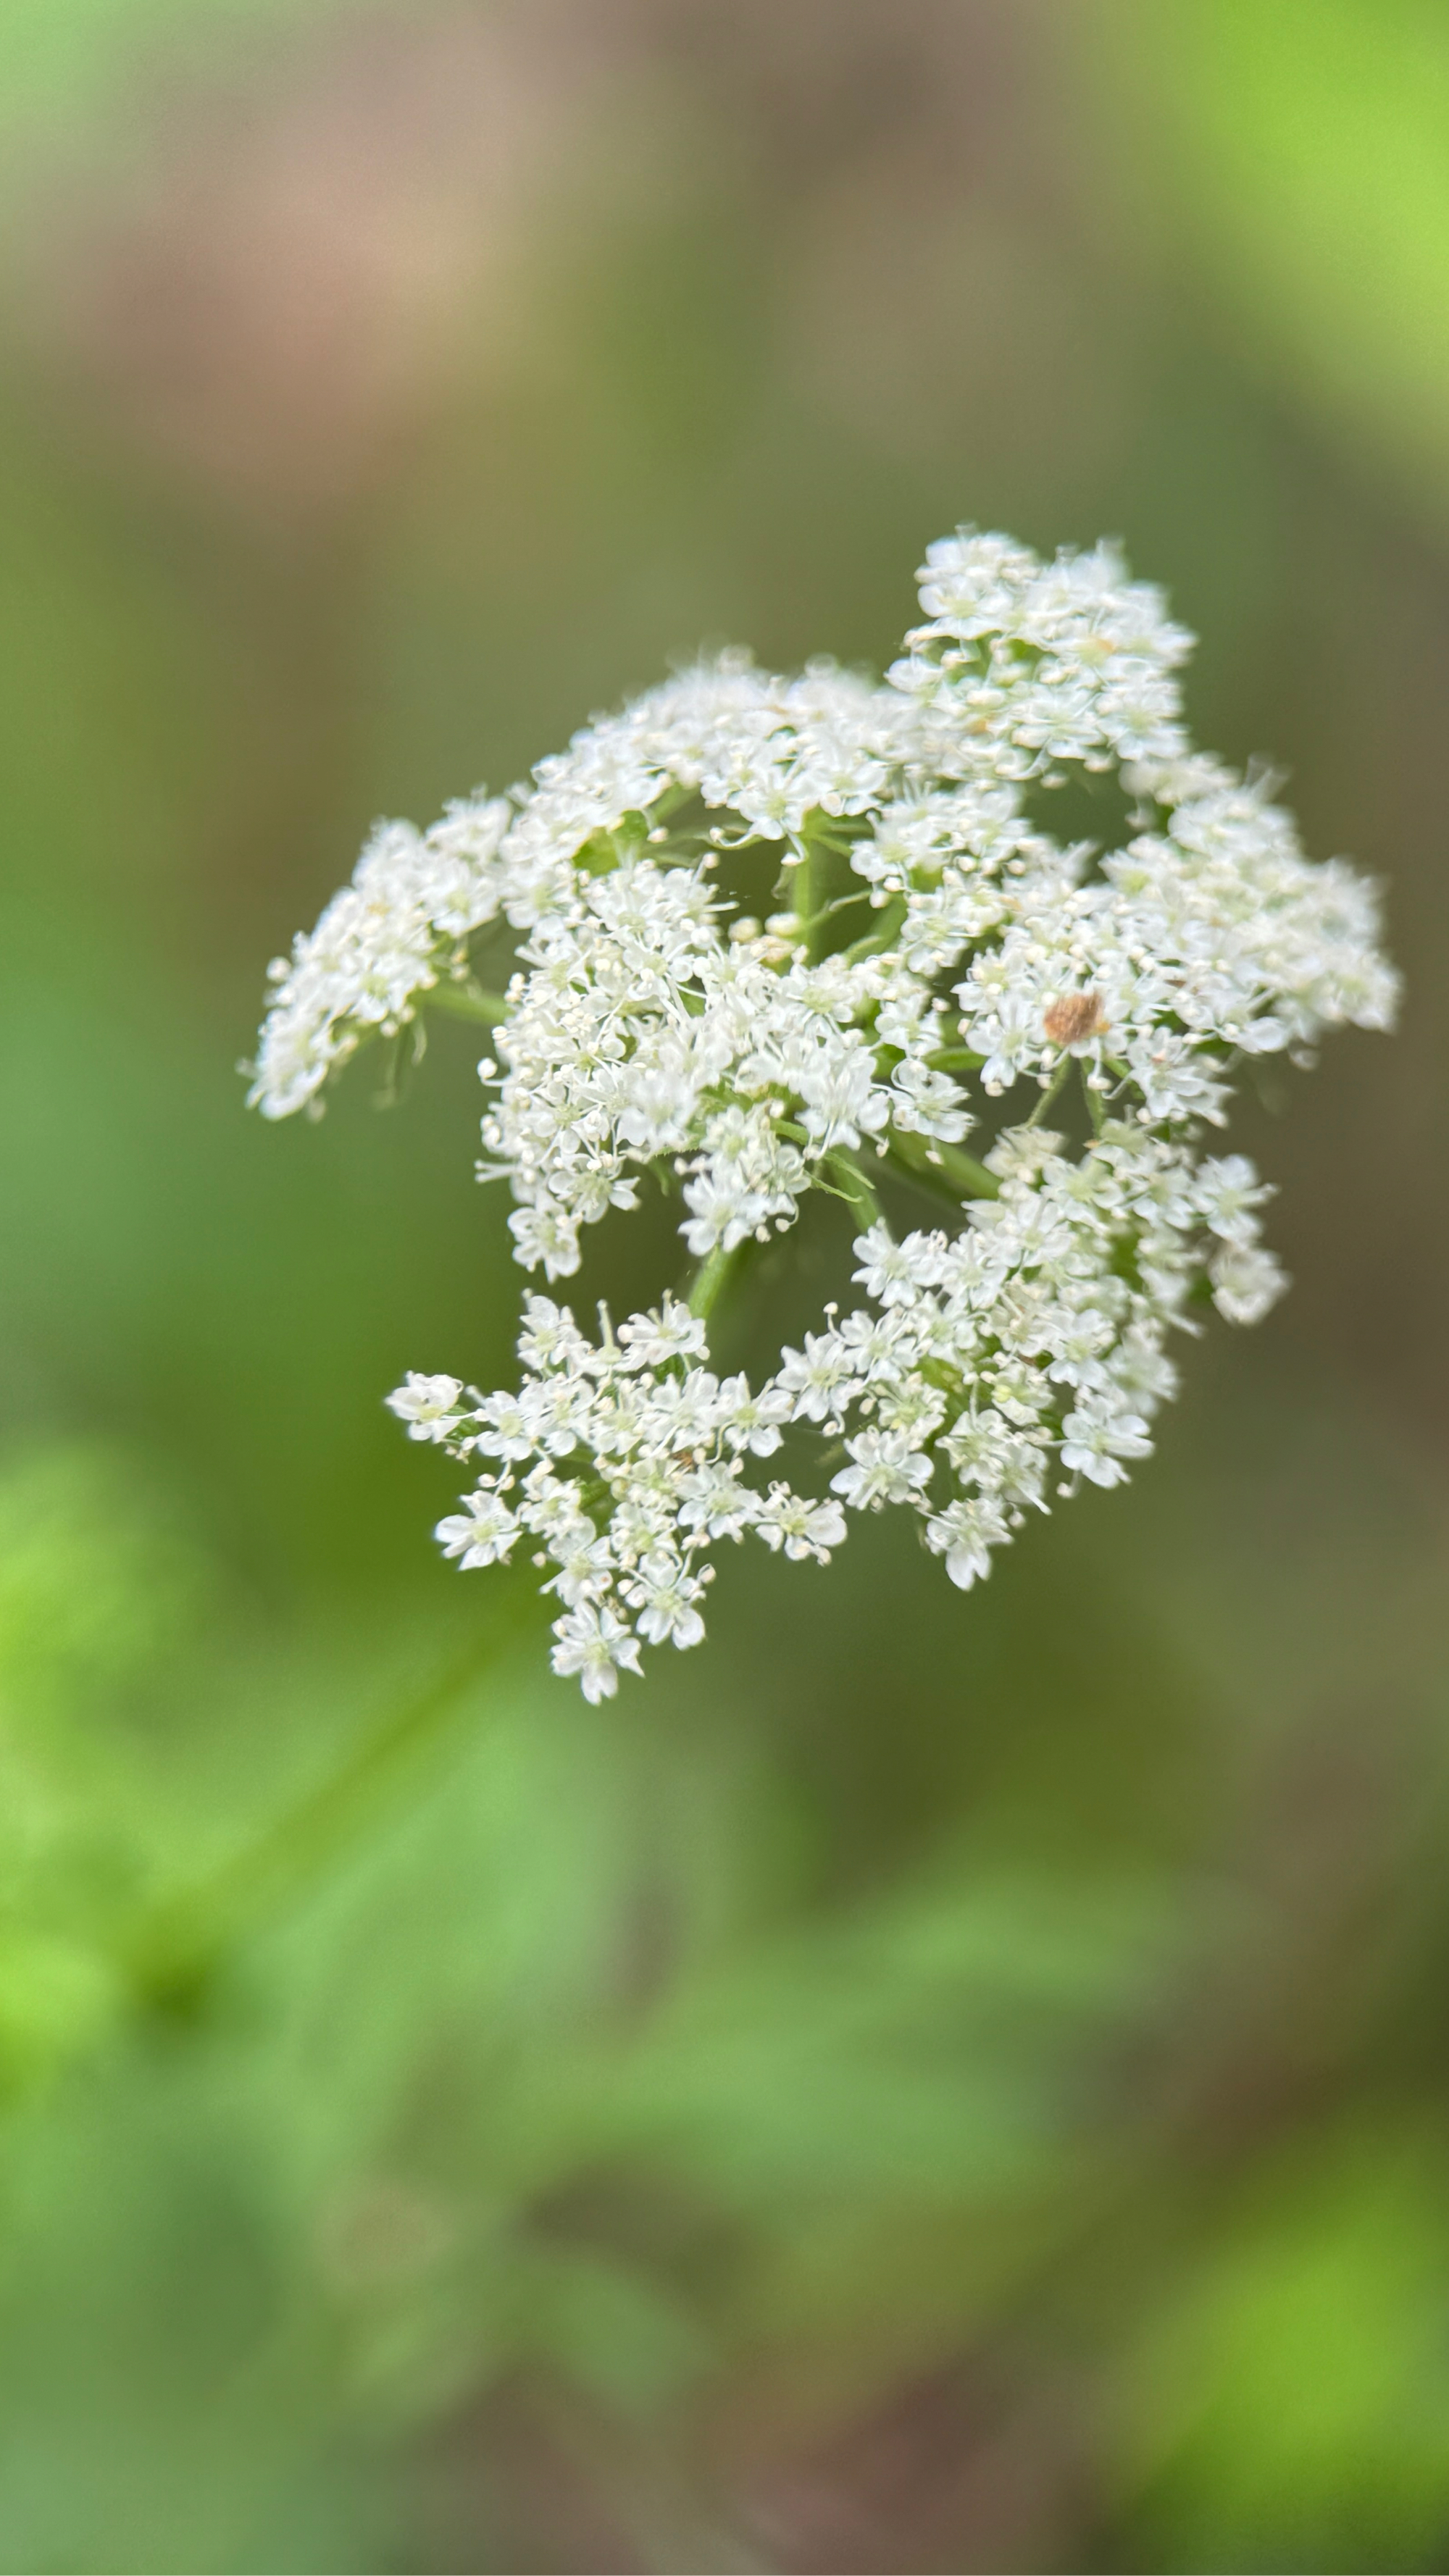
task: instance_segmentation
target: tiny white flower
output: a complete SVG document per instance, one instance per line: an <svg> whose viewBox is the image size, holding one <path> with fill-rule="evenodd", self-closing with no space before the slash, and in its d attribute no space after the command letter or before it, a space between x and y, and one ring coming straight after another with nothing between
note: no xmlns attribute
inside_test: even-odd
<svg viewBox="0 0 1449 2576"><path fill-rule="evenodd" d="M573 1275L580 1265L577 1229L557 1207L545 1203L521 1207L508 1218L509 1228L514 1236L519 1258L531 1267L542 1266L550 1279Z"/></svg>
<svg viewBox="0 0 1449 2576"><path fill-rule="evenodd" d="M446 1556L456 1559L464 1570L506 1560L518 1533L517 1519L494 1491L484 1487L465 1498L464 1511L446 1517L437 1525L436 1534Z"/></svg>
<svg viewBox="0 0 1449 2576"><path fill-rule="evenodd" d="M609 1591L614 1568L608 1542L597 1537L592 1521L582 1517L574 1527L556 1536L550 1544L559 1569L549 1586L569 1610L585 1603L597 1601Z"/></svg>
<svg viewBox="0 0 1449 2576"><path fill-rule="evenodd" d="M792 1399L793 1418L824 1422L834 1413L843 1391L852 1381L854 1372L851 1354L836 1334L814 1335L806 1332L802 1352L785 1347L777 1383Z"/></svg>
<svg viewBox="0 0 1449 2576"><path fill-rule="evenodd" d="M665 1377L658 1380L645 1397L641 1420L645 1445L661 1445L674 1450L698 1450L709 1446L719 1425L719 1384L712 1372L692 1369L685 1378Z"/></svg>
<svg viewBox="0 0 1449 2576"><path fill-rule="evenodd" d="M726 1444L733 1450L747 1449L758 1458L772 1455L781 1445L781 1425L789 1420L794 1409L790 1393L780 1386L767 1387L755 1393L743 1373L725 1380L719 1388L718 1417Z"/></svg>
<svg viewBox="0 0 1449 2576"><path fill-rule="evenodd" d="M592 1525L584 1511L580 1487L575 1479L558 1477L546 1463L539 1463L521 1482L516 1510L519 1523L544 1540L556 1556L560 1556L582 1526L592 1535Z"/></svg>
<svg viewBox="0 0 1449 2576"><path fill-rule="evenodd" d="M944 1556L949 1579L964 1591L990 1572L992 1548L1005 1542L1012 1535L1002 1513L980 1499L960 1499L949 1504L943 1512L927 1521L926 1539L933 1551Z"/></svg>
<svg viewBox="0 0 1449 2576"><path fill-rule="evenodd" d="M524 1298L524 1322L518 1340L519 1356L529 1368L541 1370L555 1367L572 1370L587 1347L568 1307L560 1308L550 1299L534 1294Z"/></svg>
<svg viewBox="0 0 1449 2576"><path fill-rule="evenodd" d="M405 1425L409 1439L440 1442L447 1439L455 1423L464 1389L461 1382L452 1377L408 1372L401 1387L385 1398L387 1405Z"/></svg>
<svg viewBox="0 0 1449 2576"><path fill-rule="evenodd" d="M517 1462L529 1456L536 1446L535 1428L519 1398L502 1391L484 1397L474 1417L478 1426L473 1435L473 1445L482 1453Z"/></svg>
<svg viewBox="0 0 1449 2576"><path fill-rule="evenodd" d="M684 1302L666 1294L659 1309L629 1318L619 1329L618 1339L632 1366L656 1369L672 1358L703 1358L707 1352L706 1328L702 1320L694 1316Z"/></svg>
<svg viewBox="0 0 1449 2576"><path fill-rule="evenodd" d="M1146 1421L1139 1414L1079 1408L1070 1413L1063 1424L1062 1463L1070 1472L1083 1474L1099 1486L1112 1487L1127 1480L1124 1460L1149 1456L1152 1445Z"/></svg>
<svg viewBox="0 0 1449 2576"><path fill-rule="evenodd" d="M831 1490L840 1493L847 1504L856 1509L879 1509L883 1504L911 1500L928 1483L932 1470L930 1456L912 1449L907 1433L867 1429L845 1443L852 1463L831 1478Z"/></svg>
<svg viewBox="0 0 1449 2576"><path fill-rule="evenodd" d="M1274 1193L1260 1181L1254 1166L1245 1156L1234 1155L1219 1159L1206 1159L1198 1168L1194 1195L1203 1219L1214 1234L1227 1243L1242 1247L1253 1243L1258 1235L1255 1211Z"/></svg>
<svg viewBox="0 0 1449 2576"><path fill-rule="evenodd" d="M1229 1322L1248 1326L1261 1320L1284 1292L1288 1278L1273 1254L1261 1247L1241 1248L1230 1243L1216 1253L1210 1265L1214 1303Z"/></svg>
<svg viewBox="0 0 1449 2576"><path fill-rule="evenodd" d="M865 1287L867 1294L887 1307L910 1302L917 1292L919 1265L908 1246L896 1243L883 1224L876 1224L855 1242L854 1250L862 1265L853 1274L853 1279Z"/></svg>
<svg viewBox="0 0 1449 2576"><path fill-rule="evenodd" d="M657 1644L672 1641L677 1648L686 1649L703 1640L705 1623L696 1605L704 1593L704 1584L676 1560L661 1554L645 1557L637 1581L627 1587L627 1598L638 1610L637 1630L647 1641Z"/></svg>
<svg viewBox="0 0 1449 2576"><path fill-rule="evenodd" d="M577 1675L585 1698L593 1705L617 1694L619 1672L639 1673L639 1643L623 1621L605 1605L583 1603L554 1623L553 1669L561 1676Z"/></svg>
<svg viewBox="0 0 1449 2576"><path fill-rule="evenodd" d="M759 1535L770 1549L796 1561L810 1557L822 1563L828 1562L831 1550L845 1542L847 1525L843 1509L832 1501L816 1502L792 1493L787 1486L775 1485L761 1503L756 1524Z"/></svg>
<svg viewBox="0 0 1449 2576"><path fill-rule="evenodd" d="M711 1537L739 1538L760 1511L759 1497L741 1482L735 1468L722 1462L710 1462L691 1469L680 1479L678 1517L681 1529L690 1533L706 1533Z"/></svg>

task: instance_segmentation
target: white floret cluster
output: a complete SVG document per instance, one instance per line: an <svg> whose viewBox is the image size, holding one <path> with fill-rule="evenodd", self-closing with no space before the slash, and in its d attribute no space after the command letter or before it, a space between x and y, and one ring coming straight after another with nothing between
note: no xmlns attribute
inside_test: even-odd
<svg viewBox="0 0 1449 2576"><path fill-rule="evenodd" d="M413 1019L420 999L445 979L467 977L467 941L496 911L487 871L513 815L507 800L482 797L456 806L425 835L401 820L376 825L349 884L332 898L311 933L297 935L291 957L273 959L267 974L276 991L258 1046L247 1103L274 1120L304 1108L317 1115L323 1085L368 1034L392 1035Z"/></svg>
<svg viewBox="0 0 1449 2576"><path fill-rule="evenodd" d="M1192 641L1106 545L1047 564L1007 539L964 531L928 550L917 626L882 686L824 664L783 681L730 654L596 722L509 798L458 805L427 835L389 824L278 979L251 1095L269 1116L316 1104L325 1078L371 1031L398 1032L430 994L498 1023L480 1173L509 1181L516 1258L554 1283L579 1271L584 1231L654 1178L680 1195L684 1245L701 1268L692 1295L586 1340L568 1308L529 1298L518 1393L481 1396L451 1378L412 1376L390 1401L411 1431L486 1466L440 1539L465 1567L527 1549L554 1569L556 1662L597 1699L638 1663L639 1642L697 1642L712 1543L753 1531L775 1550L823 1559L845 1534L845 1512L908 1503L954 1582L970 1585L1031 1509L1084 1478L1111 1486L1149 1449L1152 1413L1176 1382L1164 1343L1207 1297L1232 1321L1256 1321L1284 1283L1257 1233L1264 1188L1244 1157L1203 1154L1243 1060L1286 1050L1301 1062L1328 1025L1388 1026L1396 985L1378 950L1374 890L1341 863L1310 864L1267 787L1190 748L1175 674ZM757 1387L709 1369L705 1317L745 1247L788 1230L815 1188L845 1199L856 1213L859 1307L827 1314ZM1074 774L1113 773L1132 802L1124 847L1053 837L1050 802ZM824 1500L760 1477L757 1463L816 1439L831 1470ZM932 1229L894 1232L877 1187L937 1200ZM480 949L514 934L507 992L490 999L473 982ZM1036 1087L1036 1111L1003 1119L993 1105L1021 1083ZM1040 1123L1057 1097L1076 1108L1079 1142ZM762 920L745 908L751 870L782 907ZM996 1131L980 1161L963 1148L983 1120Z"/></svg>
<svg viewBox="0 0 1449 2576"><path fill-rule="evenodd" d="M563 1605L555 1630L554 1668L577 1676L591 1701L614 1691L619 1670L638 1671L639 1641L692 1646L705 1634L700 1602L714 1570L702 1554L712 1543L753 1530L774 1550L824 1561L847 1534L841 1505L801 1498L779 1479L762 1492L744 1481L745 1461L778 1451L793 1399L780 1384L755 1394L743 1373L722 1380L708 1368L705 1324L675 1297L613 1331L601 1309L602 1339L593 1344L579 1330L569 1309L531 1295L518 1347L525 1371L519 1392L470 1396L456 1379L412 1375L389 1401L414 1437L444 1442L455 1454L488 1461L460 1512L438 1525L445 1552L466 1568L502 1561L522 1537L555 1569L547 1586Z"/></svg>

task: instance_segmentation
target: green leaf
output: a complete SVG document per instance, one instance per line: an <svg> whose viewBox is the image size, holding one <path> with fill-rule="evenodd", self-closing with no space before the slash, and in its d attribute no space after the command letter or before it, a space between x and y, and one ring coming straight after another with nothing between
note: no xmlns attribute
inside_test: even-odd
<svg viewBox="0 0 1449 2576"><path fill-rule="evenodd" d="M1117 129L1119 146L1150 180L1155 227L1164 214L1248 329L1257 364L1449 512L1449 14L1433 0L1183 0L1171 7L1136 0L1107 12L1105 57L1113 92L1129 112Z"/></svg>

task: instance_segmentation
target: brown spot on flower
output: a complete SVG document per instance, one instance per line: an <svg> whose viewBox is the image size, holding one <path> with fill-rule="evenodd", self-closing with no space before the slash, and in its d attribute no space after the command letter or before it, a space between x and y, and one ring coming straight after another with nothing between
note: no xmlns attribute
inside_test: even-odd
<svg viewBox="0 0 1449 2576"><path fill-rule="evenodd" d="M1044 1017L1046 1038L1059 1047L1068 1048L1085 1040L1105 1033L1108 1025L1100 995L1094 990L1061 996L1049 1006Z"/></svg>

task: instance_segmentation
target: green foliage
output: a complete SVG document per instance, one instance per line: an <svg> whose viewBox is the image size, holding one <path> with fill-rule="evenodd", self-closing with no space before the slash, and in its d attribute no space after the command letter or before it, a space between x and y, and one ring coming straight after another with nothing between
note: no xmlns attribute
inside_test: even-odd
<svg viewBox="0 0 1449 2576"><path fill-rule="evenodd" d="M468 2566L1442 2566L1448 2525L1445 1798L1442 1135L1444 569L1443 14L1426 5L1087 7L1076 46L1014 53L1013 12L810 12L699 11L697 49L654 42L567 134L570 198L527 211L510 292L469 286L408 430L316 503L171 464L211 382L270 417L269 341L208 341L272 306L220 288L208 240L244 264L248 225L156 227L124 275L122 347L8 337L0 650L6 845L0 987L0 2568L237 2570ZM900 627L909 548L967 513L1053 543L1115 526L1200 626L1203 731L1289 760L1315 837L1391 874L1412 999L1402 1048L1350 1050L1272 1138L1294 1296L1257 1355L1210 1340L1162 1453L1137 1485L1028 1532L968 1601L884 1529L819 1578L731 1558L716 1589L712 1644L598 1713L542 1678L527 1609L437 1565L426 1532L454 1491L447 1464L401 1440L380 1399L409 1364L502 1379L515 1297L499 1204L467 1183L479 1032L439 1026L427 1099L380 1116L362 1080L315 1131L266 1133L239 1108L262 961L342 876L373 810L429 811L484 772L496 782L712 633L877 657ZM272 154L300 133L305 188L349 245L383 238L394 125L374 135L343 12L30 0L0 21L10 116L56 130L101 191L109 155L148 151L130 109L146 59L240 99ZM763 1257L753 1286L775 1341L814 1319L847 1217L833 1207L795 1274ZM583 1294L641 1303L674 1212L602 1236ZM568 65L519 9L520 97L575 107ZM335 94L363 137L360 210L306 116ZM1386 532L1354 441L1401 460L1404 528ZM327 23L340 50L294 76L287 32ZM947 22L979 50L942 68L927 49ZM244 85L248 24L274 87ZM531 171L553 130L519 112Z"/></svg>
<svg viewBox="0 0 1449 2576"><path fill-rule="evenodd" d="M1434 0L1195 0L1167 9L1132 4L1114 14L1133 117L1150 121L1167 199L1207 274L1251 335L1257 365L1312 406L1320 407L1424 494L1441 523L1449 494L1449 339L1444 330L1444 279L1449 260L1449 168L1443 146L1449 111L1449 20Z"/></svg>
<svg viewBox="0 0 1449 2576"><path fill-rule="evenodd" d="M174 1680L219 1604L216 1572L147 1489L146 1471L98 1445L50 1444L15 1453L0 1477L0 2093L21 2096L104 2036L122 2002L108 1931L119 1910L132 1903L164 1839L170 1804L145 1735L145 1703Z"/></svg>
<svg viewBox="0 0 1449 2576"><path fill-rule="evenodd" d="M320 15L329 0L10 0L0 24L0 93L4 96L6 125L23 132L37 120L62 121L74 133L76 119L89 113L107 120L117 84L177 46L212 49L273 20L285 31L302 27Z"/></svg>
<svg viewBox="0 0 1449 2576"><path fill-rule="evenodd" d="M1443 2534L1449 2479L1449 2355L1444 2330L1449 2291L1449 2164L1443 2140L1409 2132L1336 2140L1262 2179L1244 2207L1227 2212L1207 2258L1191 2271L1138 2369L1134 2403L1149 2464L1148 2519L1176 2555L1185 2537L1196 2561L1230 2569L1262 2565L1349 2570L1377 2564L1428 2565Z"/></svg>
<svg viewBox="0 0 1449 2576"><path fill-rule="evenodd" d="M171 1517L148 1501L144 1469L103 1448L75 1444L18 1453L0 1473L0 1690L12 1720L23 1711L32 1722L122 1700L192 1639L212 1604L213 1570Z"/></svg>

